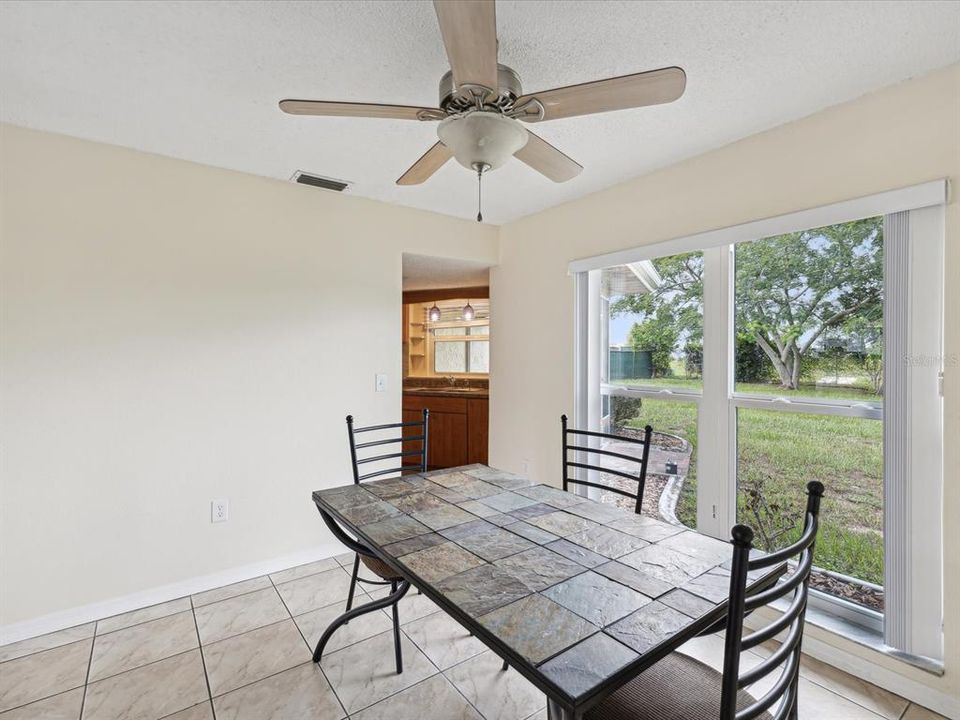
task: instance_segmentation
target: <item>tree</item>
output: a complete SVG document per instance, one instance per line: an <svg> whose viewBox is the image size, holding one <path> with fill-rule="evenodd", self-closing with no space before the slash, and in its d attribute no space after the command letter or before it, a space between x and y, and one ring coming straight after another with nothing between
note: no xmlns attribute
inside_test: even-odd
<svg viewBox="0 0 960 720"><path fill-rule="evenodd" d="M653 315L642 321L633 325L628 339L633 349L651 352L651 363L654 377L661 377L669 375L671 371L671 354L677 343L679 331L676 325L676 319L670 305L664 304L659 306Z"/></svg>
<svg viewBox="0 0 960 720"><path fill-rule="evenodd" d="M870 317L882 312L883 273L882 268L882 218L877 217L772 237L760 242L744 243L736 249L736 319L738 328L752 336L774 366L783 387L795 390L799 385L803 357L826 330L842 327L858 316Z"/></svg>
<svg viewBox="0 0 960 720"><path fill-rule="evenodd" d="M610 309L611 316L626 314L637 314L646 319L656 316L660 307L665 304L669 306L671 321L679 334L686 332L688 342L697 343L702 341L702 290L703 259L701 253L683 253L651 261L663 280L654 291L649 293L621 296L612 303Z"/></svg>
<svg viewBox="0 0 960 720"><path fill-rule="evenodd" d="M735 294L737 335L752 339L770 362L783 388L796 389L799 385L804 358L827 329L848 330L856 318L882 318L882 218L877 217L742 243L736 247ZM645 324L672 319L673 329L688 342L702 341L703 260L701 253L685 253L652 261L663 281L650 293L620 297L611 304L611 314L635 313L642 317L640 336L645 340L656 333ZM665 305L670 312L660 312Z"/></svg>

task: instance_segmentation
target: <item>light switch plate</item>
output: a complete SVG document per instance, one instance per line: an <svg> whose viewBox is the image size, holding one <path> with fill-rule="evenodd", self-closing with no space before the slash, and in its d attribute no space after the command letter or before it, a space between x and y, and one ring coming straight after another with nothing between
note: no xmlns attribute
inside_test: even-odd
<svg viewBox="0 0 960 720"><path fill-rule="evenodd" d="M375 386L376 392L381 393L386 391L387 379L387 374L376 374L375 379Z"/></svg>

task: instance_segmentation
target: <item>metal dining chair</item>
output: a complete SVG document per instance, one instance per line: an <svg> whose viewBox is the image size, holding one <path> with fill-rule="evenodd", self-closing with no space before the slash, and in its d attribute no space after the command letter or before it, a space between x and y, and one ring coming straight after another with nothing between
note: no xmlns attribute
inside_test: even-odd
<svg viewBox="0 0 960 720"><path fill-rule="evenodd" d="M429 410L424 409L420 420L355 428L352 414L347 416L346 420L354 483L359 484L366 480L392 475L402 476L409 473L418 473L427 471L427 453L429 430ZM336 537L355 553L350 585L345 612L330 624L314 649L314 662L319 662L326 644L335 630L357 616L382 608L392 606L392 614L397 674L402 673L402 657L399 633L398 603L410 587L408 581L394 571L362 543L348 536L334 521L323 515L325 522ZM390 587L390 595L353 609L356 587L358 582L370 585ZM358 576L361 562L378 580ZM377 469L361 474L362 466L373 464L377 468L385 462L391 467ZM374 439L358 442L357 436L372 432ZM404 462L409 458L417 458L415 463ZM418 447L407 449L412 444Z"/></svg>
<svg viewBox="0 0 960 720"><path fill-rule="evenodd" d="M660 661L586 713L584 720L749 720L793 720L797 717L799 673L804 622L823 485L816 481L808 483L804 530L796 542L780 550L751 560L749 556L754 535L752 529L744 525L736 525L732 531L733 554L723 669L722 674L698 661L676 652ZM770 589L751 595L746 592L747 572L768 568L794 558L797 564L792 574ZM750 612L793 593L789 605L776 620L744 636L744 616ZM762 662L741 673L740 654L774 638L783 631L788 631L780 645ZM757 700L744 690L779 668L781 672L771 688Z"/></svg>
<svg viewBox="0 0 960 720"><path fill-rule="evenodd" d="M635 499L635 513L640 514L647 472L652 430L650 425L645 426L643 440L612 434L568 428L568 418L564 413L561 417L563 456L563 490L567 491L570 484L598 488ZM569 476L571 468L594 471L627 479L637 483L635 491ZM577 436L642 446L640 457L635 456L598 447L591 447L578 440ZM616 458L636 467L634 472L607 467L599 464L600 458L593 460L583 456L587 454ZM570 460L570 452L581 453L578 460Z"/></svg>
<svg viewBox="0 0 960 720"><path fill-rule="evenodd" d="M427 452L429 429L429 409L423 409L421 420L371 426L356 428L351 414L346 419L354 482L359 485L362 481L394 474L427 472ZM351 609L357 582L373 585L387 585L393 581L388 575L395 575L384 563L371 554L367 555L357 553L354 562L346 610ZM361 475L361 466L373 463L381 463L395 460L398 466L375 470ZM384 433L389 436L384 439L377 439L357 443L357 436L366 433ZM360 562L382 580L365 579L358 576ZM381 450L392 445L400 445L399 451L382 454ZM403 443L414 443L420 446L415 449L403 450ZM416 464L404 463L405 459L415 456L420 459ZM369 448L377 448L374 454L366 454ZM415 434L403 434L411 429Z"/></svg>

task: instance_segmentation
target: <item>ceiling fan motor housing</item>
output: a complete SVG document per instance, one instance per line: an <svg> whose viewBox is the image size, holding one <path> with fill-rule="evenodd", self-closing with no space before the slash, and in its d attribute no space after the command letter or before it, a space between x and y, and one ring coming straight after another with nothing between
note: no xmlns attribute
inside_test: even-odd
<svg viewBox="0 0 960 720"><path fill-rule="evenodd" d="M514 101L522 95L522 89L519 76L513 69L499 63L497 67L498 77L498 88L490 88L497 96L484 99L484 105L496 107L503 110L508 109L513 105ZM454 85L452 71L447 71L442 77L439 84L439 107L448 112L459 112L476 107L470 88L478 86L463 86L459 91Z"/></svg>

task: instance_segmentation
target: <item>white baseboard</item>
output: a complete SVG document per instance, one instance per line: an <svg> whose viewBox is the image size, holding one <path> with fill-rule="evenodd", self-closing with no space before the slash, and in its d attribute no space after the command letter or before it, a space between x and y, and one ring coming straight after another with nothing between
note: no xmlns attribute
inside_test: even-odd
<svg viewBox="0 0 960 720"><path fill-rule="evenodd" d="M299 565L330 557L344 552L344 548L339 542L330 542L283 556L169 584L122 596L56 612L36 618L0 627L0 646L108 617L268 574Z"/></svg>

